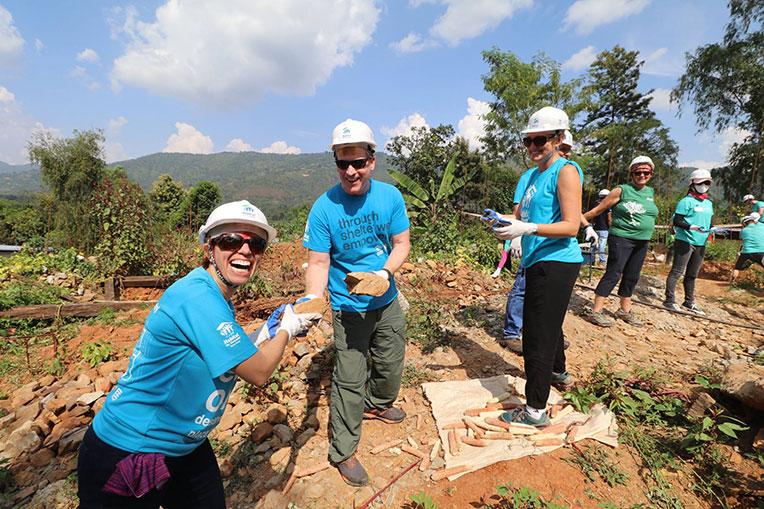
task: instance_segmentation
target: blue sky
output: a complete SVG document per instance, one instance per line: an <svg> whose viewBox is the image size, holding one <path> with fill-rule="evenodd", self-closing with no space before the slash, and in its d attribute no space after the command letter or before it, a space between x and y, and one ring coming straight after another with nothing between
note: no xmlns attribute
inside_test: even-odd
<svg viewBox="0 0 764 509"><path fill-rule="evenodd" d="M697 132L690 104L677 119L675 106L668 104L668 93L683 70L684 54L703 44L720 41L728 16L726 2L709 0L404 0L383 2L372 0L187 0L124 2L85 0L0 0L0 162L26 163L25 145L33 131L44 128L66 137L75 129L103 128L107 161L123 160L161 151L204 153L238 150L290 153L326 151L332 127L349 116L368 122L374 130L379 144L415 125L450 123L475 145L482 130L481 116L492 97L483 90L481 76L487 71L480 52L493 46L515 53L526 62L540 50L562 63L566 79L584 73L596 54L617 44L640 52L645 62L640 89L656 89L652 106L680 145L679 162L707 168L724 162L729 146L742 135L733 128L720 135Z"/></svg>

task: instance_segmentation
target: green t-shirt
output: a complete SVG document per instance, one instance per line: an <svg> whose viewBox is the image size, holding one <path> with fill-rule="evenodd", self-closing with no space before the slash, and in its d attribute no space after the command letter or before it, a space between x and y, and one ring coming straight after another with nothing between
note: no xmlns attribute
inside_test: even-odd
<svg viewBox="0 0 764 509"><path fill-rule="evenodd" d="M654 202L654 192L653 188L646 186L638 190L630 184L623 184L618 186L621 190L621 196L619 202L611 209L612 215L612 221L609 232L620 237L636 240L649 240L652 236L658 213L658 209Z"/></svg>
<svg viewBox="0 0 764 509"><path fill-rule="evenodd" d="M757 201L753 203L751 211L759 213L759 209L764 207L764 201ZM759 223L764 222L764 213L761 218L759 219Z"/></svg>
<svg viewBox="0 0 764 509"><path fill-rule="evenodd" d="M675 213L685 216L686 221L691 225L697 225L705 229L710 228L713 211L713 206L711 200L700 200L688 194L677 205ZM706 244L709 232L694 231L676 227L676 239L681 240L695 246L702 246Z"/></svg>
<svg viewBox="0 0 764 509"><path fill-rule="evenodd" d="M764 224L759 222L756 223L750 223L741 230L742 248L741 253L764 253Z"/></svg>

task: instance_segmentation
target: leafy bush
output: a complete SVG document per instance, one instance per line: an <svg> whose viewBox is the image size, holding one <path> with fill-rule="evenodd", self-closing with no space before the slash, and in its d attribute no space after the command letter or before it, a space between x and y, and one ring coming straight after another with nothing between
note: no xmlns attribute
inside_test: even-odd
<svg viewBox="0 0 764 509"><path fill-rule="evenodd" d="M706 246L705 259L710 260L733 263L737 258L740 247L740 242L733 240L720 240L718 239L713 242L708 242Z"/></svg>
<svg viewBox="0 0 764 509"><path fill-rule="evenodd" d="M491 268L495 266L498 256L496 238L478 221L460 224L458 216L454 213L431 222L425 218L420 219L421 225L412 228L412 259L421 256L429 258L435 258L450 261L460 260L470 265Z"/></svg>
<svg viewBox="0 0 764 509"><path fill-rule="evenodd" d="M69 248L53 253L46 254L26 249L12 256L0 258L0 280L26 276L39 276L49 272L61 271L69 273L76 273L84 277L93 274L95 270L95 266L83 257L73 248Z"/></svg>
<svg viewBox="0 0 764 509"><path fill-rule="evenodd" d="M97 341L85 343L82 348L81 351L83 358L91 367L95 367L101 363L107 361L111 358L112 350L112 346L108 343Z"/></svg>
<svg viewBox="0 0 764 509"><path fill-rule="evenodd" d="M198 243L198 239L184 231L169 230L161 227L155 233L151 248L151 256L149 264L149 269L152 274L157 276L172 275L184 275L193 269L201 265L202 255L201 248Z"/></svg>
<svg viewBox="0 0 764 509"><path fill-rule="evenodd" d="M290 241L302 236L304 232L310 208L307 204L302 206L290 209L282 215L283 218L273 223L278 232L279 239L283 241Z"/></svg>
<svg viewBox="0 0 764 509"><path fill-rule="evenodd" d="M13 307L42 304L56 304L61 302L61 296L68 292L62 288L45 284L36 284L25 282L13 282L0 288L0 310L8 309Z"/></svg>

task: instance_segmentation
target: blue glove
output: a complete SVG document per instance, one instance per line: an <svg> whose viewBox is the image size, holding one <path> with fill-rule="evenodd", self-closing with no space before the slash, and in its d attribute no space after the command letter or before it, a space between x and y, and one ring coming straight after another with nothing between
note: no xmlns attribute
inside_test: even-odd
<svg viewBox="0 0 764 509"><path fill-rule="evenodd" d="M501 226L512 224L510 223L512 222L500 216L497 212L492 209L488 208L484 210L483 216L481 216L481 220L489 224L495 228L497 224Z"/></svg>
<svg viewBox="0 0 764 509"><path fill-rule="evenodd" d="M258 347L263 342L269 340L275 336L281 324L281 318L286 306L282 304L274 310L263 325L249 335L252 342Z"/></svg>

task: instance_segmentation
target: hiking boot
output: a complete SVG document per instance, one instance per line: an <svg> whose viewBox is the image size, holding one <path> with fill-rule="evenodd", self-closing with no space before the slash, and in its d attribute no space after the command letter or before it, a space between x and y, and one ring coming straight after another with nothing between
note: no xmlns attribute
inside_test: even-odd
<svg viewBox="0 0 764 509"><path fill-rule="evenodd" d="M574 385L575 381L574 377L566 371L562 373L552 373L551 384L557 388L564 391L570 389Z"/></svg>
<svg viewBox="0 0 764 509"><path fill-rule="evenodd" d="M679 307L673 302L665 302L665 300L662 304L664 308L665 308L671 311L679 312L683 311L679 309Z"/></svg>
<svg viewBox="0 0 764 509"><path fill-rule="evenodd" d="M694 303L686 304L688 303L683 303L682 307L685 311L693 313L700 316L704 316L707 314L702 310Z"/></svg>
<svg viewBox="0 0 764 509"><path fill-rule="evenodd" d="M547 426L551 423L546 412L538 419L533 418L526 412L525 407L519 407L500 415L500 419L505 422L510 424L515 423L523 424L542 428Z"/></svg>
<svg viewBox="0 0 764 509"><path fill-rule="evenodd" d="M592 323L601 327L610 327L614 325L614 321L605 315L604 312L596 312L591 309L586 309L583 316L586 320Z"/></svg>
<svg viewBox="0 0 764 509"><path fill-rule="evenodd" d="M359 487L366 486L369 482L368 474L362 464L353 455L341 462L335 465L343 480L348 484L352 486Z"/></svg>
<svg viewBox="0 0 764 509"><path fill-rule="evenodd" d="M506 335L503 339L498 341L499 345L503 348L507 349L513 352L518 354L522 354L522 339L516 336L512 337Z"/></svg>
<svg viewBox="0 0 764 509"><path fill-rule="evenodd" d="M406 418L406 414L402 409L391 406L385 409L366 409L363 413L363 419L377 419L390 424L396 424L401 422Z"/></svg>
<svg viewBox="0 0 764 509"><path fill-rule="evenodd" d="M644 325L642 321L632 312L626 312L620 308L615 314L616 318L618 318L622 320L628 324L636 327L640 327Z"/></svg>

